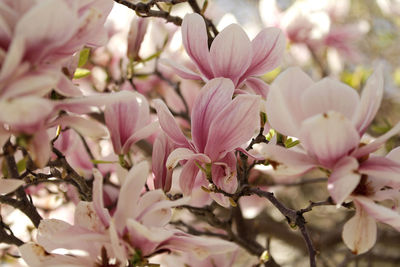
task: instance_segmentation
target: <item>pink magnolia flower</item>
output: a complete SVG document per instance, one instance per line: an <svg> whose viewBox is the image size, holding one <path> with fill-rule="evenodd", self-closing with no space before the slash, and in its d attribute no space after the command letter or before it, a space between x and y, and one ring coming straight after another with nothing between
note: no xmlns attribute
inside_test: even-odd
<svg viewBox="0 0 400 267"><path fill-rule="evenodd" d="M167 159L170 153L174 150L175 146L173 142L166 134L162 132L158 136L155 141L153 145L152 162L152 169L154 176L154 189L161 189L165 192L167 192L171 189L172 183L172 169L168 169L166 166Z"/></svg>
<svg viewBox="0 0 400 267"><path fill-rule="evenodd" d="M146 138L156 131L159 123L150 121L150 112L148 102L144 96L135 92L125 91L126 97L117 102L107 106L104 113L106 125L111 133L111 138L113 145L115 154L124 154L128 153L132 145L139 140Z"/></svg>
<svg viewBox="0 0 400 267"><path fill-rule="evenodd" d="M236 89L245 84L259 94L265 97L269 87L261 80L252 76L259 76L279 66L285 46L285 39L281 31L276 28L267 28L262 30L251 42L244 31L237 24L232 24L219 33L212 43L209 51L208 40L205 22L201 16L197 14L189 14L185 16L182 25L182 32L183 44L187 53L195 64L200 74L194 72L184 67L175 65L172 61L167 61L174 69L182 78L208 81L214 78L222 77L231 79Z"/></svg>
<svg viewBox="0 0 400 267"><path fill-rule="evenodd" d="M219 78L210 81L203 87L194 104L191 116L191 131L192 141L189 141L182 132L165 104L159 100L154 102L162 129L171 138L178 148L171 153L167 160L167 167L171 169L177 165L179 161L186 160L180 178L180 184L181 188L186 195L190 194L194 186L199 169L200 164L204 169L209 170L213 181L217 186L228 192L233 193L236 189L237 185L236 174L236 158L233 151L251 139L259 123L258 117L259 111L259 97L250 95L238 95L232 100L234 89L234 85L229 79Z"/></svg>

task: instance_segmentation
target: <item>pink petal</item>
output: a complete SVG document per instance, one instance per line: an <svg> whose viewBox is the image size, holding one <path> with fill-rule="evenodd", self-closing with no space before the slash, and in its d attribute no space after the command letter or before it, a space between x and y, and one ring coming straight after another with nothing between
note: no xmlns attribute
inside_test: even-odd
<svg viewBox="0 0 400 267"><path fill-rule="evenodd" d="M251 43L246 34L239 25L232 24L219 33L212 43L210 50L210 58L213 71L215 77L223 77L231 79L237 87L237 85L240 77L243 75L250 65L251 61L251 57L249 56L252 52Z"/></svg>
<svg viewBox="0 0 400 267"><path fill-rule="evenodd" d="M270 88L270 86L262 80L263 79L252 77L250 77L245 80L245 85L252 89L253 90L255 94L262 96L263 99L266 99Z"/></svg>
<svg viewBox="0 0 400 267"><path fill-rule="evenodd" d="M278 28L271 27L262 30L251 42L253 54L252 55L252 60L251 64L246 72L242 77L244 79L249 76L259 76L264 74L274 69L279 66L283 56L286 46L286 42L285 37L282 31Z"/></svg>
<svg viewBox="0 0 400 267"><path fill-rule="evenodd" d="M160 129L160 126L158 121L155 121L140 129L139 129L131 136L129 138L124 145L122 149L122 153L125 154L129 152L131 146L137 142L138 141L144 139L148 137Z"/></svg>
<svg viewBox="0 0 400 267"><path fill-rule="evenodd" d="M101 221L99 216L97 216L93 203L91 202L80 201L77 205L75 210L74 217L74 224L81 227L98 232L100 232L104 231L104 226Z"/></svg>
<svg viewBox="0 0 400 267"><path fill-rule="evenodd" d="M307 151L318 159L320 163L329 168L333 166L340 158L344 156L353 149L358 146L360 138L358 133L349 119L348 119L343 115L334 111L329 111L327 113L316 115L304 121L300 131L300 139L302 144Z"/></svg>
<svg viewBox="0 0 400 267"><path fill-rule="evenodd" d="M182 78L184 79L197 80L202 80L202 78L196 73L182 65L179 64L174 61L166 59L162 59L161 58L160 63L165 65L168 66L173 69L174 72Z"/></svg>
<svg viewBox="0 0 400 267"><path fill-rule="evenodd" d="M358 171L358 163L356 159L352 157L344 157L336 164L328 180L328 190L331 196L339 207L345 199L352 193L359 183L362 175Z"/></svg>
<svg viewBox="0 0 400 267"><path fill-rule="evenodd" d="M22 185L24 184L24 181L15 179L0 179L0 195L7 194L14 191Z"/></svg>
<svg viewBox="0 0 400 267"><path fill-rule="evenodd" d="M74 129L78 132L84 136L95 138L100 138L108 136L108 133L104 125L99 122L92 119L88 119L83 117L74 116L70 115L71 116L63 116L55 120L51 125L61 125L61 127L69 127Z"/></svg>
<svg viewBox="0 0 400 267"><path fill-rule="evenodd" d="M64 75L60 75L60 78L56 87L55 88L56 91L62 95L69 97L77 97L82 96L82 91L75 85L73 83L68 77Z"/></svg>
<svg viewBox="0 0 400 267"><path fill-rule="evenodd" d="M171 140L181 147L190 147L190 145L188 141L182 132L168 108L163 101L157 99L153 101L154 107L156 109L158 117L159 117L159 122L161 127Z"/></svg>
<svg viewBox="0 0 400 267"><path fill-rule="evenodd" d="M390 158L384 157L371 156L367 160L362 163L359 169L360 172L369 176L375 177L380 180L385 181L386 185L400 186L400 175L399 177L400 169L400 163L392 160Z"/></svg>
<svg viewBox="0 0 400 267"><path fill-rule="evenodd" d="M221 111L225 107L232 101L232 97L234 90L234 84L228 79L218 78L210 81L201 89L200 93L196 99L193 108L191 116L192 120L192 139L198 151L203 152L206 145L207 140L211 123Z"/></svg>
<svg viewBox="0 0 400 267"><path fill-rule="evenodd" d="M387 224L390 225L398 231L400 231L400 213L397 212L384 206L379 205L377 204L372 200L368 198L359 196L354 200L361 205L368 215L374 218L379 221Z"/></svg>
<svg viewBox="0 0 400 267"><path fill-rule="evenodd" d="M288 176L301 175L305 173L318 165L318 162L317 162L306 154L294 151L280 146L269 144L254 144L254 150L264 157L265 161L269 161L274 170L274 174Z"/></svg>
<svg viewBox="0 0 400 267"><path fill-rule="evenodd" d="M356 114L354 114L353 121L358 131L362 135L366 130L369 125L375 116L379 108L383 95L384 88L383 87L383 69L382 64L370 77L367 82L362 92L360 105L357 106Z"/></svg>
<svg viewBox="0 0 400 267"><path fill-rule="evenodd" d="M156 139L153 145L152 162L152 170L154 177L154 189L161 189L165 192L167 192L171 189L172 181L172 170L168 170L166 166L166 161L169 155L173 150L173 144L167 136L162 132Z"/></svg>
<svg viewBox="0 0 400 267"><path fill-rule="evenodd" d="M206 155L201 153L196 153L189 149L185 148L178 148L173 151L169 155L167 160L166 165L168 169L172 169L182 160L195 160L200 163L211 163L211 159Z"/></svg>
<svg viewBox="0 0 400 267"><path fill-rule="evenodd" d="M97 215L104 226L109 227L110 215L107 209L106 210L104 206L103 191L103 177L101 173L96 169L93 169L93 174L94 178L93 185L93 207L97 214Z"/></svg>
<svg viewBox="0 0 400 267"><path fill-rule="evenodd" d="M141 193L144 185L148 177L149 173L149 166L147 162L143 161L132 168L129 172L120 190L116 211L113 217L115 220L115 224L118 232L122 232L122 230L125 225L128 218L134 218L137 211L131 207L134 205L135 207L138 202Z"/></svg>
<svg viewBox="0 0 400 267"><path fill-rule="evenodd" d="M51 150L50 139L47 133L46 129L43 129L36 133L35 133L33 137L30 141L28 145L28 149L30 152L33 160L38 168L42 168L46 166L48 161L49 161L51 154Z"/></svg>
<svg viewBox="0 0 400 267"><path fill-rule="evenodd" d="M266 107L267 111L268 120L272 128L285 135L292 136L297 136L300 125L304 117L303 112L301 108L300 101L301 96L305 89L311 86L313 82L310 77L299 68L289 68L277 77L271 85L269 94L268 94Z"/></svg>
<svg viewBox="0 0 400 267"><path fill-rule="evenodd" d="M182 40L186 51L195 63L198 68L203 75L208 79L213 78L212 71L210 65L210 55L208 49L208 39L206 26L204 20L200 15L194 13L192 14L187 14L184 18L182 25Z"/></svg>
<svg viewBox="0 0 400 267"><path fill-rule="evenodd" d="M192 191L195 184L196 178L198 174L199 170L199 167L195 164L195 160L194 159L192 160L188 160L183 167L182 171L181 171L179 183L181 189L184 195L190 195Z"/></svg>
<svg viewBox="0 0 400 267"><path fill-rule="evenodd" d="M343 228L342 237L344 242L349 249L353 251L351 252L356 255L365 253L373 247L376 241L377 232L377 228L376 223L374 218L369 216L367 212L358 204L356 207L356 213L354 217L347 221Z"/></svg>
<svg viewBox="0 0 400 267"><path fill-rule="evenodd" d="M335 111L342 114L347 118L351 120L359 101L359 97L356 91L352 88L342 83L331 78L324 78L305 90L301 97L301 105L305 118L313 116L320 113L324 113L330 111Z"/></svg>
<svg viewBox="0 0 400 267"><path fill-rule="evenodd" d="M388 158L398 163L400 163L400 147L397 147L393 149L385 156Z"/></svg>
<svg viewBox="0 0 400 267"><path fill-rule="evenodd" d="M351 155L357 158L368 154L373 152L379 149L388 139L397 134L400 132L400 122L399 122L390 130L372 142L355 150Z"/></svg>
<svg viewBox="0 0 400 267"><path fill-rule="evenodd" d="M259 125L260 98L252 95L239 95L216 116L210 126L205 152L212 160L217 160L224 157L229 152L239 147L251 139Z"/></svg>

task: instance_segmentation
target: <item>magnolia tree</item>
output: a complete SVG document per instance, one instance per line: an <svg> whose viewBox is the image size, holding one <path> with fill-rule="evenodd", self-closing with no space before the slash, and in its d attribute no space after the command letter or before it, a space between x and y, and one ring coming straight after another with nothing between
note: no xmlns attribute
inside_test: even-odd
<svg viewBox="0 0 400 267"><path fill-rule="evenodd" d="M396 146L400 125L393 116L379 110L383 98L387 105L396 93L396 82L390 75L393 58L371 65L371 59L386 58L359 40L379 45L373 21L354 19L358 7L366 7L364 1L297 1L289 6L270 0L249 2L235 9L254 12L242 19L244 27L232 22L239 13L223 16L233 3L186 0L115 1L109 0L3 0L0 4L0 184L2 261L13 266L218 266L347 266L351 262L368 261L372 264L398 263L400 220L400 150ZM387 14L398 10L398 1L378 1L381 19L391 21Z"/></svg>

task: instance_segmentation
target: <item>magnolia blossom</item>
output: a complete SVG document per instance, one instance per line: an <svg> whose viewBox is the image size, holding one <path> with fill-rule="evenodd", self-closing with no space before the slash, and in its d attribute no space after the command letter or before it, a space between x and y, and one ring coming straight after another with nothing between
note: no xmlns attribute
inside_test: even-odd
<svg viewBox="0 0 400 267"><path fill-rule="evenodd" d="M218 78L210 81L203 87L194 104L191 116L191 131L192 141L188 140L179 128L172 115L165 104L159 100L154 102L158 114L161 127L172 140L178 148L171 153L167 160L167 168L173 168L182 160L186 160L180 178L180 184L181 188L186 196L190 194L194 186L196 178L201 166L207 173L207 179L212 179L213 183L227 192L234 193L237 187L236 170L236 158L233 151L238 148L250 139L254 133L258 125L259 103L259 97L250 95L238 95L232 100L234 89L234 84L228 79Z"/></svg>
<svg viewBox="0 0 400 267"><path fill-rule="evenodd" d="M280 63L285 46L285 39L281 31L276 28L267 28L261 31L251 42L244 31L236 24L232 24L219 33L208 50L208 40L206 26L202 17L197 14L187 14L182 23L182 32L183 44L187 53L195 64L200 74L194 72L186 68L177 65L171 61L167 61L174 69L182 78L208 81L214 78L222 77L231 79L236 89L245 84L257 93L265 97L268 91L268 86L260 79L252 76L259 76L276 68Z"/></svg>

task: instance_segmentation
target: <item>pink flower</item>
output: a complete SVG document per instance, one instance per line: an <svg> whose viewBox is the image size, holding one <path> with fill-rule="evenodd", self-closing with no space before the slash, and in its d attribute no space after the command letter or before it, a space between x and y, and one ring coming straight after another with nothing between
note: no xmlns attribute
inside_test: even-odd
<svg viewBox="0 0 400 267"><path fill-rule="evenodd" d="M165 132L179 148L173 151L167 159L167 167L171 169L177 165L179 161L186 160L180 178L180 184L181 188L185 194L190 194L194 186L197 175L200 169L198 165L207 170L208 169L214 183L221 188L231 193L235 191L237 186L236 173L236 158L233 151L249 140L250 140L255 131L258 126L259 102L259 97L250 95L238 95L232 100L234 89L234 85L230 80L222 78L217 78L208 82L202 89L194 104L191 116L191 131L192 141L189 141L182 132L165 104L159 100L154 102L158 114L161 127Z"/></svg>
<svg viewBox="0 0 400 267"><path fill-rule="evenodd" d="M194 79L207 81L213 78L224 77L232 80L236 89L245 84L259 94L265 97L267 93L268 87L264 82L252 76L259 76L279 66L285 46L285 39L281 31L276 28L266 28L257 35L254 40L250 41L245 32L237 24L232 24L219 33L212 43L209 51L208 40L205 22L201 16L197 14L189 14L185 16L182 25L182 32L183 44L187 53L195 64L200 74L193 72L186 68L174 64L170 61L166 62L173 67L177 74L186 79Z"/></svg>
<svg viewBox="0 0 400 267"><path fill-rule="evenodd" d="M170 138L163 132L158 135L153 145L152 162L152 169L154 176L154 189L161 189L165 192L167 192L171 189L172 181L172 169L168 169L166 166L167 159L169 155L174 149L174 144Z"/></svg>
<svg viewBox="0 0 400 267"><path fill-rule="evenodd" d="M111 138L113 145L115 154L125 154L129 152L130 148L134 143L151 135L158 127L158 122L150 122L150 112L148 102L144 96L135 92L125 91L126 97L117 102L107 106L104 113L106 125L111 133Z"/></svg>

